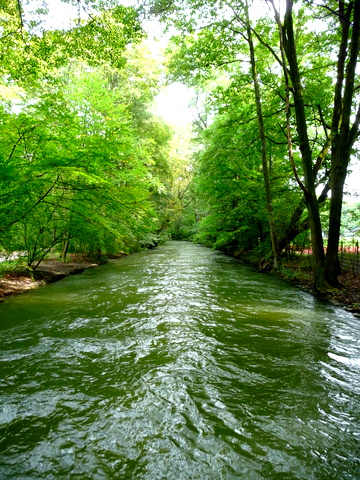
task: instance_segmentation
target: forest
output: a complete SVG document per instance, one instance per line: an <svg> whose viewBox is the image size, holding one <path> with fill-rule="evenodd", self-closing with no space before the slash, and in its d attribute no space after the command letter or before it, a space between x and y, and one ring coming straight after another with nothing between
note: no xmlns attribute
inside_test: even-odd
<svg viewBox="0 0 360 480"><path fill-rule="evenodd" d="M360 204L346 205L347 193L346 178L358 158L360 110L359 54L360 50L360 0L337 1L287 0L151 0L127 7L117 0L67 0L78 12L66 28L49 27L47 2L32 0L1 0L0 5L1 64L0 89L0 253L5 256L17 251L25 255L28 268L34 270L47 255L56 254L65 261L68 253L79 253L98 258L149 248L168 238L194 241L233 254L262 259L274 270L281 270L284 253L299 251L305 244L311 247L315 289L320 292L339 286L341 234L348 233L355 239L360 225ZM180 82L193 90L193 132L170 125L154 113L154 104L161 89L170 82ZM164 27L162 56L153 55L148 47L143 21L158 21Z"/></svg>

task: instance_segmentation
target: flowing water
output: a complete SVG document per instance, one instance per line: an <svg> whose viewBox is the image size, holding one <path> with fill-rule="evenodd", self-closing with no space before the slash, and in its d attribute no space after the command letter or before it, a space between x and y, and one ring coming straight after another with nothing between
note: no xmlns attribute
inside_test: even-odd
<svg viewBox="0 0 360 480"><path fill-rule="evenodd" d="M302 291L268 275L260 274L238 261L200 246L184 242L170 242L151 251L133 255L11 299L0 307L0 479L80 479L217 480L223 479L266 480L273 479L336 480L360 478L360 320L343 310L320 302Z"/></svg>

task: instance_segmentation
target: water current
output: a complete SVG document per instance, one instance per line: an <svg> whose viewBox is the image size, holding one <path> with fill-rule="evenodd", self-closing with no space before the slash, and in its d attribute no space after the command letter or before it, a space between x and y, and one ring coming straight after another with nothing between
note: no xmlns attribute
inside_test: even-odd
<svg viewBox="0 0 360 480"><path fill-rule="evenodd" d="M259 274L250 267L220 253L187 242L169 242L153 250L132 255L11 299L0 306L0 479L34 480L39 479L219 480L224 479L265 480L339 480L360 479L360 320L343 310L318 301L303 291L269 275Z"/></svg>

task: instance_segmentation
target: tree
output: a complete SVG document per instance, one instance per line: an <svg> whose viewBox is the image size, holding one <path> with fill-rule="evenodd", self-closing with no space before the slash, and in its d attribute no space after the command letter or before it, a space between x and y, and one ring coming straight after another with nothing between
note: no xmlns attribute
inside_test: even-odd
<svg viewBox="0 0 360 480"><path fill-rule="evenodd" d="M192 143L192 133L189 125L181 126L177 126L170 143L169 160L171 171L169 187L170 196L170 200L167 211L167 220L171 233L172 238L180 240L183 239L190 240L194 233L197 220L196 215L196 205L195 194L193 186L193 179L194 167L193 163L194 147Z"/></svg>
<svg viewBox="0 0 360 480"><path fill-rule="evenodd" d="M358 27L360 6L357 0L316 5L311 2L297 2L295 10L292 1L287 0L284 20L276 13L275 23L266 18L260 18L251 26L250 33L256 40L255 50L262 51L255 62L262 87L266 86L268 91L274 90L283 103L278 111L281 115L280 125L289 147L289 155L294 174L305 199L297 205L293 213L288 235L282 237L288 239L305 223L301 216L303 204L307 206L314 256L315 284L318 290L337 285L336 275L338 271L337 251L343 186L351 152L358 134L360 117L357 108L356 68L359 51L359 40ZM242 46L244 5L242 1L229 3L215 0L200 4L192 0L185 2L154 2L153 11L164 16L182 31L182 36L175 39L174 53L171 65L176 76L194 83L200 83L209 79L215 70L220 68L232 77L234 71L245 70L246 57ZM330 188L332 192L330 213L328 254L325 261L320 213L320 209ZM328 14L323 20L324 27L314 34L312 24L322 10ZM285 76L280 84L269 79L277 72L278 76L282 70ZM280 26L280 42L276 35L276 23ZM335 53L339 56L336 69L333 60ZM338 77L334 88L333 82L334 74ZM272 60L264 54L265 50L272 56ZM265 137L272 135L267 129ZM329 154L331 146L331 170ZM323 192L317 196L320 186ZM267 58L267 64L262 60Z"/></svg>
<svg viewBox="0 0 360 480"><path fill-rule="evenodd" d="M217 92L224 92L216 99L221 103L225 91L231 92L232 96L239 95L239 91L252 80L254 87L254 93L249 95L245 101L249 102L252 95L255 101L254 109L257 113L258 128L254 127L258 133L258 139L253 137L252 141L259 141L261 146L260 155L262 166L261 170L264 180L264 189L269 219L270 233L275 266L280 252L279 245L284 248L284 239L290 235L283 235L284 229L278 230L282 240L278 245L274 217L269 170L279 163L268 158L267 143L273 142L272 135L267 127L265 131L262 96L270 101L270 105L266 105L266 116L269 117L281 114L284 109L277 100L275 105L273 92L279 92L278 77L278 72L266 72L263 66L269 60L269 52L266 48L260 49L256 45L256 53L253 38L255 34L249 18L246 14L248 8L240 2L232 8L232 18L227 20L221 19L214 21L217 2L211 2L207 12L212 21L206 26L202 26L196 33L175 38L170 67L175 78L179 78L192 84L203 84L211 79L215 68L222 67L228 79L224 86L220 86L221 82L216 85ZM174 22L179 26L190 31L194 24L194 18L190 21L180 20ZM294 224L299 222L300 214L292 219L291 230L297 232ZM279 126L273 123L271 127L271 132L278 130ZM251 66L250 72L245 67L248 58ZM280 137L276 143L285 143L284 139ZM202 14L202 25L206 16L202 9ZM273 94L264 93L265 89L269 91L269 86ZM244 114L241 108L238 112L239 117ZM260 77L263 91L261 94L259 78ZM248 44L248 48L244 44L243 39ZM265 78L270 85L266 85ZM268 28L268 23L264 26Z"/></svg>
<svg viewBox="0 0 360 480"><path fill-rule="evenodd" d="M338 48L338 57L332 114L331 127L322 119L326 134L323 150L314 163L309 140L307 118L305 107L303 82L301 76L293 25L293 2L288 0L286 4L286 12L283 25L280 24L280 38L286 54L292 86L296 116L296 127L300 143L300 149L303 163L304 183L300 182L308 209L315 265L315 284L320 291L328 286L338 286L337 276L340 272L340 267L338 255L343 190L352 147L358 134L360 115L359 109L355 115L355 119L350 129L350 119L355 107L355 96L354 81L359 52L359 33L360 3L350 2L346 5L339 1L337 13L332 7L322 5L339 18L341 34L335 41ZM328 247L326 258L326 263L323 247L320 215L316 193L316 182L317 166L323 159L331 144L331 167L330 184L331 194L329 224ZM353 29L350 35L350 25L353 19ZM319 107L320 115L323 111ZM330 129L330 135L326 131ZM284 68L286 78L286 67Z"/></svg>
<svg viewBox="0 0 360 480"><path fill-rule="evenodd" d="M308 213L314 261L315 287L319 290L323 290L327 285L325 277L325 257L323 245L322 230L319 206L316 190L316 171L314 173L313 156L308 133L307 118L305 110L304 90L302 85L293 26L292 1L288 0L287 5L283 29L284 47L289 67L289 72L292 84L292 88L296 118L296 127L303 168L304 182L300 181L306 202Z"/></svg>
<svg viewBox="0 0 360 480"><path fill-rule="evenodd" d="M58 81L49 85L46 81L24 90L19 114L3 109L1 117L0 172L1 176L0 239L5 249L27 250L29 266L34 267L48 251L60 243L71 244L73 249L93 254L112 253L122 250L134 250L151 243L151 239L159 229L160 222L154 197L165 189L163 181L167 174L166 150L169 138L168 129L148 112L148 106L155 93L150 81L155 71L149 68L148 82L146 78L144 58L132 51L128 54L133 60L119 72L110 66L95 68L83 63L75 62L58 73ZM141 71L138 83L134 78L135 71Z"/></svg>
<svg viewBox="0 0 360 480"><path fill-rule="evenodd" d="M256 66L256 61L251 24L250 23L248 7L248 3L247 2L245 7L246 19L246 29L247 41L249 45L250 60L254 89L256 109L258 123L258 127L261 145L261 152L262 168L266 195L266 199L269 222L270 233L272 248L274 259L274 269L278 268L277 242L274 219L271 189L269 174L267 152L267 141L265 133L260 91L258 74Z"/></svg>
<svg viewBox="0 0 360 480"><path fill-rule="evenodd" d="M141 41L145 36L140 24L137 13L133 7L124 7L115 0L100 1L94 0L85 2L78 0L79 14L79 19L69 19L69 28L63 30L59 29L48 29L46 22L46 16L48 12L46 0L40 8L35 0L2 0L1 5L2 14L0 18L0 53L1 57L0 68L0 75L10 75L11 79L23 83L27 83L35 78L46 76L49 81L56 69L68 62L72 58L81 58L93 65L106 61L117 67L121 67L125 60L124 53L127 45ZM71 0L62 0L66 3L72 3ZM80 18L80 12L85 13Z"/></svg>

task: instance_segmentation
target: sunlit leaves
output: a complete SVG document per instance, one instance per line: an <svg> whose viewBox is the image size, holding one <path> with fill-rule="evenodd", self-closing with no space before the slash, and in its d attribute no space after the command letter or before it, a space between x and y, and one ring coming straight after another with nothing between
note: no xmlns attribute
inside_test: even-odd
<svg viewBox="0 0 360 480"><path fill-rule="evenodd" d="M53 70L66 63L72 58L81 58L94 65L107 62L118 68L125 64L124 51L129 44L138 42L144 37L144 33L140 25L137 14L134 8L121 6L116 2L111 2L112 8L104 9L104 5L92 2L93 7L85 19L69 21L69 26L66 30L46 28L46 14L42 19L38 10L36 15L29 13L30 7L35 4L35 0L28 1L26 10L20 0L10 0L4 8L0 17L0 33L1 37L0 48L0 74L9 74L18 81L29 82L33 77L54 76ZM46 9L42 9L41 13L47 13Z"/></svg>
<svg viewBox="0 0 360 480"><path fill-rule="evenodd" d="M164 187L167 169L166 153L169 131L148 112L148 103L154 96L154 71L146 65L145 58L132 52L129 63L119 71L112 67L94 68L85 63L74 62L58 73L57 83L42 82L24 92L17 107L21 111L17 114L3 111L1 115L0 172L0 211L2 248L26 250L31 253L28 260L33 266L43 254L58 243L70 240L74 248L84 251L103 251L112 252L135 249L151 242L151 237L161 226L159 206L156 201Z"/></svg>

